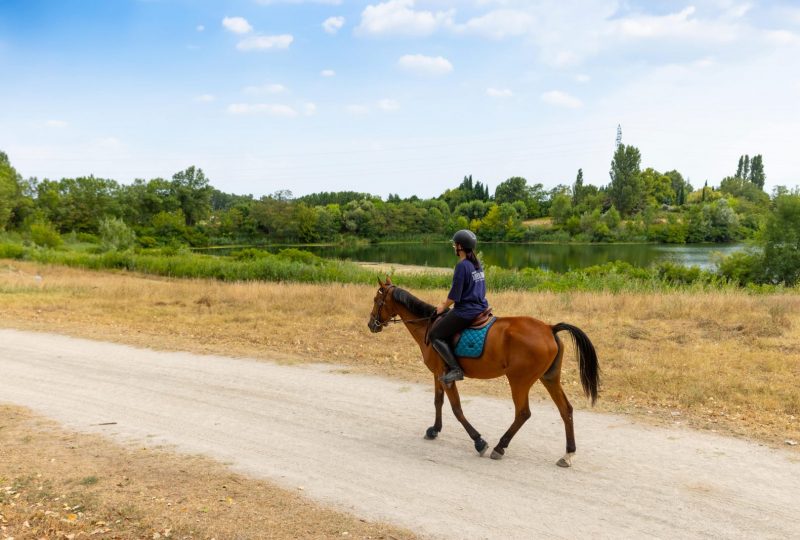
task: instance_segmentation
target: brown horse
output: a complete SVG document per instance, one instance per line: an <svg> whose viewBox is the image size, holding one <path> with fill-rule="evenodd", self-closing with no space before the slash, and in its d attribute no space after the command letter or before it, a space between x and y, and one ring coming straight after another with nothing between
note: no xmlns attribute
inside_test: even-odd
<svg viewBox="0 0 800 540"><path fill-rule="evenodd" d="M576 345L581 382L585 393L595 404L599 383L599 367L594 347L584 332L570 324L560 323L552 326L531 317L499 317L488 332L481 358L461 360L461 365L467 378L490 379L504 375L508 378L515 407L515 419L491 453L491 459L500 459L515 434L531 415L529 404L529 390L536 381L540 379L557 406L565 426L566 436L566 453L556 464L562 467L569 467L576 449L572 417L573 409L564 392L560 381L563 347L556 334L564 329L570 332ZM441 411L445 392L448 397L454 414L474 442L475 448L482 456L489 446L464 416L455 384L448 387L438 380L446 368L439 354L426 342L426 335L437 308L420 300L404 290L395 286L387 275L386 283L378 279L380 287L376 294L368 325L371 332L376 333L392 322L403 322L421 349L425 364L434 375L435 395L435 423L426 430L426 439L435 439L442 428Z"/></svg>

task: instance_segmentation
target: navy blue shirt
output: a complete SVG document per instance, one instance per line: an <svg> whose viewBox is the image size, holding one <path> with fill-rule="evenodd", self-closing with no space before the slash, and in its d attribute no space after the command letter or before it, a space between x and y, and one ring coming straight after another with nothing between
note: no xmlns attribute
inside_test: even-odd
<svg viewBox="0 0 800 540"><path fill-rule="evenodd" d="M462 318L472 320L489 307L488 303L485 298L486 291L485 286L485 278L483 270L476 270L471 261L464 259L457 264L454 271L453 282L448 298L455 302L453 310L455 314Z"/></svg>

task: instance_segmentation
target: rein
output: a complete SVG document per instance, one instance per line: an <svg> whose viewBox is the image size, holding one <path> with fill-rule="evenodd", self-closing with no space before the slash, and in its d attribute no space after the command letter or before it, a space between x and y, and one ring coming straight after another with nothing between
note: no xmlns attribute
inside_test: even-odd
<svg viewBox="0 0 800 540"><path fill-rule="evenodd" d="M380 315L389 292L397 286L392 285L386 289L377 307L377 315L375 318L375 322L376 326L386 327L390 324L395 323L418 323L424 321L431 321L436 317L436 313L429 316L413 319L404 319L401 317L394 317L385 321L380 321Z"/></svg>

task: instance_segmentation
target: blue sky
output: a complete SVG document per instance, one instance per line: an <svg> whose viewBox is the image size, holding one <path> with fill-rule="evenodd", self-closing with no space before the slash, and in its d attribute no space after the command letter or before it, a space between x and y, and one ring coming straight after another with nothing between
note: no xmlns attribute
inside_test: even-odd
<svg viewBox="0 0 800 540"><path fill-rule="evenodd" d="M800 6L797 2L584 0L580 2L496 0L391 0L387 1L211 0L1 0L0 13L0 145L23 177L56 178L93 174L126 183L136 178L168 177L191 164L203 168L214 186L224 191L259 196L287 188L297 196L317 191L349 190L430 197L456 185L467 173L493 187L512 175L550 186L572 182L581 167L589 184L606 185L617 123L623 127L623 141L641 149L643 167L680 171L698 188L706 179L712 186L734 171L740 154L763 154L768 186L800 184L798 145L800 129Z"/></svg>

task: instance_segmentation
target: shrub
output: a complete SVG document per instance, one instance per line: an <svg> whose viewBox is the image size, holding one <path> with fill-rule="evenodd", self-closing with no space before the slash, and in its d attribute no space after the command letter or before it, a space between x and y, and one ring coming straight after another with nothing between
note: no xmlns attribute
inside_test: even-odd
<svg viewBox="0 0 800 540"><path fill-rule="evenodd" d="M100 231L101 245L104 251L123 251L129 249L134 245L136 236L133 230L129 227L119 218L109 218L101 220L99 227Z"/></svg>
<svg viewBox="0 0 800 540"><path fill-rule="evenodd" d="M731 282L741 285L762 282L764 277L763 269L764 259L762 254L739 251L722 258L718 264L718 270L719 274Z"/></svg>
<svg viewBox="0 0 800 540"><path fill-rule="evenodd" d="M30 228L31 240L37 245L42 247L55 248L59 247L62 243L62 238L56 229L49 223L40 222L38 223L33 223Z"/></svg>
<svg viewBox="0 0 800 540"><path fill-rule="evenodd" d="M18 244L0 244L0 259L4 258L7 259L22 259L25 253L25 250L23 246Z"/></svg>

